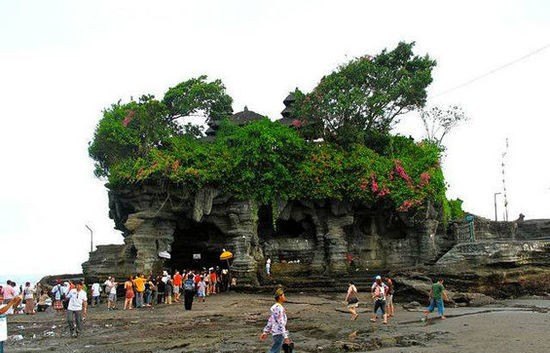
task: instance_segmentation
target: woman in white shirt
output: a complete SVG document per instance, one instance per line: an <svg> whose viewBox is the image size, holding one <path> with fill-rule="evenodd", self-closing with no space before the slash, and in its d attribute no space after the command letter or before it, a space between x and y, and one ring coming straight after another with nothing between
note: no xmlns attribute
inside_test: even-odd
<svg viewBox="0 0 550 353"><path fill-rule="evenodd" d="M35 306L34 297L34 292L35 292L33 288L31 288L30 282L26 282L23 292L24 297L23 298L25 301L24 313L30 315L28 314L32 315L36 312L34 310Z"/></svg>

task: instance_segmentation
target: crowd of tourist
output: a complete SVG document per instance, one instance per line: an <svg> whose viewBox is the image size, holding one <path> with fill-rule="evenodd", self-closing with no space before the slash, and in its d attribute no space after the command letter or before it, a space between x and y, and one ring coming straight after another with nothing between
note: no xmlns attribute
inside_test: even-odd
<svg viewBox="0 0 550 353"><path fill-rule="evenodd" d="M76 282L58 280L49 292L39 283L33 286L28 282L19 286L9 279L5 285L0 285L0 320L6 320L6 314L21 313L32 315L37 312L44 311L51 306L59 313L65 312L70 335L77 338L82 329L82 321L86 318L88 305L98 306L105 297L107 310L117 310L117 297L124 297L123 310L131 310L135 308L144 308L162 304L168 305L183 302L185 310L191 310L194 298L204 302L206 297L229 289L231 285L228 270L216 268L201 271L193 270L176 271L172 276L166 271L157 276L138 274L127 278L124 282L116 280L113 276L109 276L103 283L95 282L88 287L80 281ZM280 287L275 294L275 304L271 307L269 320L260 337L264 341L269 333L274 337L270 352L278 352L282 349L286 352L293 352L293 343L286 328L287 318L284 306L286 299L283 291ZM373 314L370 321L376 322L380 313L384 325L395 314L393 302L394 286L392 279L377 275L369 291L373 302ZM443 283L440 278L432 287L430 293L430 303L424 313L426 318L437 307L440 318L445 320L443 301L448 300ZM344 300L354 320L359 316L356 310L359 304L358 290L351 280ZM270 260L266 265L266 275L271 276ZM3 340L0 339L0 353L3 348Z"/></svg>
<svg viewBox="0 0 550 353"><path fill-rule="evenodd" d="M160 304L174 304L197 297L200 301L204 302L207 296L216 294L228 290L231 284L228 269L212 268L205 270L185 270L181 272L177 271L171 276L166 270L159 276L138 274L129 277L124 281L117 281L114 276L110 276L102 283L97 282L86 284L82 283L82 289L87 295L87 305L96 306L105 301L107 310L117 310L117 298L124 297L124 303L121 308L127 310L138 308L149 307ZM65 311L69 303L68 293L77 287L77 283L69 280L65 281L58 279L50 290L44 288L40 282L33 286L29 281L22 285L18 285L9 279L6 284L0 285L0 304L9 302L13 298L21 296L23 305L8 310L8 314L21 313L32 315L47 310L50 306L56 311Z"/></svg>

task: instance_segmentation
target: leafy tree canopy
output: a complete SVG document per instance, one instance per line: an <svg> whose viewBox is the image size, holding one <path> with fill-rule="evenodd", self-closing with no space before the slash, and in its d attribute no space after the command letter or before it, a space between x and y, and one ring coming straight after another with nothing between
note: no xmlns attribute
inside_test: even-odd
<svg viewBox="0 0 550 353"><path fill-rule="evenodd" d="M144 95L137 102L133 100L123 105L120 101L103 111L103 117L100 121L95 131L94 138L89 147L89 154L96 162L96 176L109 176L109 167L128 158L144 157L154 148L162 148L174 136L190 135L196 137L202 136L200 127L191 123L183 124L177 120L196 114L202 114L208 119L221 119L230 115L232 99L225 91L225 87L219 79L208 83L207 76L203 75L183 82L168 90L162 101L157 100L151 95Z"/></svg>
<svg viewBox="0 0 550 353"><path fill-rule="evenodd" d="M354 143L363 143L369 135L380 133L386 136L401 115L425 105L427 95L426 88L432 81L432 70L437 63L427 55L421 57L413 54L414 43L401 42L392 51L384 50L374 57L365 56L352 60L327 76L323 77L317 87L307 94L296 91L295 115L303 122L305 136L310 138L321 137L326 141L335 142L343 146L349 146Z"/></svg>
<svg viewBox="0 0 550 353"><path fill-rule="evenodd" d="M190 79L169 89L161 101L149 95L125 104L119 102L104 110L89 149L89 154L96 162L96 175L107 177L112 187L137 183L169 181L193 191L205 186L215 187L237 198L256 200L266 205L277 199L332 200L349 200L370 207L384 207L404 212L420 207L428 200L450 210L445 195L445 183L440 165L441 147L429 141L416 142L410 138L391 135L389 131L403 113L424 106L426 98L426 88L432 80L431 72L436 63L427 56L421 57L412 54L413 43L401 43L391 51L385 50L375 57L364 57L353 60L322 79L318 86L308 94L296 91L295 113L302 123L299 129L289 128L266 118L243 126L236 126L229 121L232 100L221 81L208 81L206 76ZM195 125L183 125L182 118L199 115L219 124L214 141L197 138L203 134ZM323 136L324 142L314 143L307 140Z"/></svg>
<svg viewBox="0 0 550 353"><path fill-rule="evenodd" d="M221 80L216 80L211 82L207 82L207 76L203 75L180 83L174 87L170 88L165 94L163 101L169 111L172 118L177 118L198 115L204 117L208 120L220 120L229 116L232 114L232 99L225 91L226 89Z"/></svg>

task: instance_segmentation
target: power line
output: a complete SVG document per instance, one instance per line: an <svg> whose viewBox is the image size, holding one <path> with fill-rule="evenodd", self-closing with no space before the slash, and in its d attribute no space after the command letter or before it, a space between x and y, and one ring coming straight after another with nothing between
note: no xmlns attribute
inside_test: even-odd
<svg viewBox="0 0 550 353"><path fill-rule="evenodd" d="M438 97L449 93L464 87L484 78L504 69L509 67L530 57L535 55L549 48L550 48L550 42L548 44L525 55L519 58L498 67L465 82L449 89L432 96L432 98Z"/></svg>

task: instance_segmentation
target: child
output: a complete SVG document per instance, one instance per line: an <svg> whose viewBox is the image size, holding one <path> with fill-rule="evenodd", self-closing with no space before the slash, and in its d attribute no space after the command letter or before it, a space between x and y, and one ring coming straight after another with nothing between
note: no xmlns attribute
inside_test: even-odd
<svg viewBox="0 0 550 353"><path fill-rule="evenodd" d="M205 298L206 294L205 295L206 289L206 284L202 275L200 278L200 280L197 285L197 289L198 289L197 293L199 300L200 301L205 302Z"/></svg>

